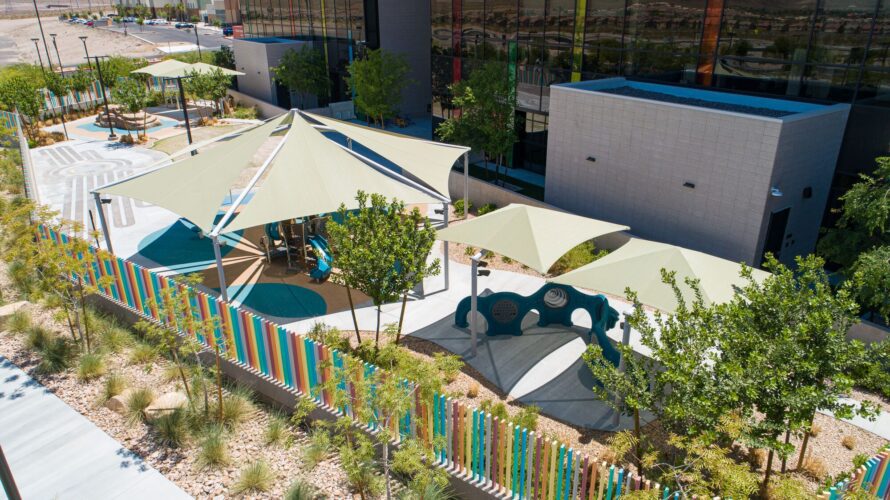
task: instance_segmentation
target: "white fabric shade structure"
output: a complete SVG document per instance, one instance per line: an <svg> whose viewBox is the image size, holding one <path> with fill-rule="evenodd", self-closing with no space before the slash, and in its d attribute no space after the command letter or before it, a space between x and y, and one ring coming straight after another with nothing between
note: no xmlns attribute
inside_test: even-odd
<svg viewBox="0 0 890 500"><path fill-rule="evenodd" d="M600 236L629 229L628 227L555 210L515 203L458 225L437 231L437 239L461 243L487 250L512 258L542 273L546 273L557 260L577 245ZM476 325L478 288L477 282L480 253L472 258L471 273L471 316L470 327L472 356L477 355L477 336Z"/></svg>
<svg viewBox="0 0 890 500"><path fill-rule="evenodd" d="M217 69L221 70L225 75L234 76L244 75L244 73L237 71L201 62L192 64L187 63L173 59L169 59L155 63L139 69L131 71L131 73L146 74L159 78L167 78L172 79L188 77L192 73L209 73Z"/></svg>
<svg viewBox="0 0 890 500"><path fill-rule="evenodd" d="M359 143L395 164L445 197L449 195L449 178L451 169L455 162L468 152L470 148L419 139L313 114L305 113L308 117L341 134Z"/></svg>
<svg viewBox="0 0 890 500"><path fill-rule="evenodd" d="M271 222L320 213L334 212L343 204L349 209L357 207L356 194L358 190L384 195L387 199L396 198L407 203L442 203L441 199L435 198L367 165L315 130L298 112L280 150L269 165L261 186L256 189L253 197L230 222L215 229L213 233L230 232ZM232 209L239 208L237 200Z"/></svg>
<svg viewBox="0 0 890 500"><path fill-rule="evenodd" d="M732 299L737 289L746 285L748 281L740 276L741 264L704 253L662 243L642 239L632 238L625 244L611 253L587 265L552 279L551 282L580 287L624 297L626 287L636 292L640 303L669 313L677 309L678 303L670 286L662 282L661 269L676 271L676 279L684 300L690 304L695 298L693 291L685 282L686 278L699 279L699 287L704 303L708 305L728 302ZM755 280L761 281L771 274L762 270L752 269L752 275Z"/></svg>
<svg viewBox="0 0 890 500"><path fill-rule="evenodd" d="M206 233L212 231L216 217L224 200L229 194L231 188L254 156L256 151L282 123L288 115L283 115L246 131L235 137L219 142L199 155L188 157L175 163L96 189L103 194L125 196L165 208L189 220Z"/></svg>
<svg viewBox="0 0 890 500"><path fill-rule="evenodd" d="M298 112L293 111L245 131L222 137L214 147L159 168L94 190L107 247L112 248L98 193L124 196L141 200L170 210L188 219L207 233L213 239L223 298L227 299L218 235L277 221L336 211L344 204L348 209L357 207L356 195L359 190L401 200L406 203L444 203L448 199L389 169L369 164L326 136ZM257 151L274 133L289 127L288 131L262 163L246 186L237 185L246 169L250 168ZM229 193L240 190L240 194L220 219L216 220ZM445 276L446 286L448 281L446 264Z"/></svg>
<svg viewBox="0 0 890 500"><path fill-rule="evenodd" d="M437 239L461 243L491 251L514 259L543 274L562 256L577 245L600 236L629 229L628 227L555 210L515 203L458 225L438 231Z"/></svg>

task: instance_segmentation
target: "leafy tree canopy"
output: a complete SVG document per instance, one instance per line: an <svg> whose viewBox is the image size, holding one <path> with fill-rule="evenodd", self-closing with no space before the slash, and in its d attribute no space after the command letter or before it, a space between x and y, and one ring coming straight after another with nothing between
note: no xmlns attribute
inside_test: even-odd
<svg viewBox="0 0 890 500"><path fill-rule="evenodd" d="M411 82L408 77L409 67L404 54L396 54L380 49L368 51L364 58L355 60L347 67L349 75L346 80L349 87L355 94L355 104L360 111L384 127L386 119L396 116L404 88Z"/></svg>
<svg viewBox="0 0 890 500"><path fill-rule="evenodd" d="M322 51L304 44L299 51L289 50L283 55L278 65L272 68L273 78L280 84L301 95L301 108L304 104L305 96L310 94L322 97L328 97L331 83L324 55Z"/></svg>

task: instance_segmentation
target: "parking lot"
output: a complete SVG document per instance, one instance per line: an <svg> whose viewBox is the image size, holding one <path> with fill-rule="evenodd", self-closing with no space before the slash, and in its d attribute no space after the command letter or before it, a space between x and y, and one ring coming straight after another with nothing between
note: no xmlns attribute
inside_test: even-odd
<svg viewBox="0 0 890 500"><path fill-rule="evenodd" d="M174 47L190 47L191 51L195 49L196 41L195 30L191 28L187 29L176 29L173 22L167 25L149 25L139 26L134 23L126 23L126 34L148 43L153 44L160 50L168 52L175 52ZM202 49L215 50L223 46L231 47L232 39L223 37L220 29L198 27L198 38ZM109 27L98 28L123 34L125 30L124 24L116 24Z"/></svg>

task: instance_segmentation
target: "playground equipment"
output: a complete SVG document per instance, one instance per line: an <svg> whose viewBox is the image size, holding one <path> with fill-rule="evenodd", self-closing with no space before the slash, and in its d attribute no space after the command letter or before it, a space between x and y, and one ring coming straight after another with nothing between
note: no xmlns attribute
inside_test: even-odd
<svg viewBox="0 0 890 500"><path fill-rule="evenodd" d="M327 240L319 234L308 237L308 241L311 246L316 257L316 267L309 272L311 279L321 282L325 280L330 276L332 268L332 261L330 249Z"/></svg>
<svg viewBox="0 0 890 500"><path fill-rule="evenodd" d="M569 286L547 283L531 296L525 296L512 292L498 292L478 297L477 310L486 320L487 326L485 332L488 336L499 335L522 335L522 322L526 315L533 310L539 314L538 325L543 327L555 323L569 327L573 326L572 313L579 308L587 311L591 318L592 326L586 341L591 344L595 336L607 359L617 365L621 356L609 340L605 331L614 327L618 320L620 314L608 304L608 300L602 295L587 295ZM471 297L466 297L458 303L455 315L456 326L465 328L469 326L467 317L471 309Z"/></svg>

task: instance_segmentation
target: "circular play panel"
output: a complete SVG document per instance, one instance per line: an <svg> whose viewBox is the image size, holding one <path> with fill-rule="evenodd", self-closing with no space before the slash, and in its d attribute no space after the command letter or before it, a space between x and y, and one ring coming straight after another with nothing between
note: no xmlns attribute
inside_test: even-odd
<svg viewBox="0 0 890 500"><path fill-rule="evenodd" d="M281 318L295 319L319 316L327 314L327 307L326 303L321 295L310 289L299 286L280 283L259 283L244 285L234 285L227 288L228 294L231 301L237 304L245 306L261 314Z"/></svg>
<svg viewBox="0 0 890 500"><path fill-rule="evenodd" d="M170 226L150 234L141 240L138 247L139 256L146 258L162 266L174 269L188 264L207 263L215 260L212 240L206 237L201 238L197 229L194 225L184 219L179 219ZM234 245L240 238L242 231L221 236L221 241L226 241L227 245L221 246L221 253L223 257L233 250Z"/></svg>

